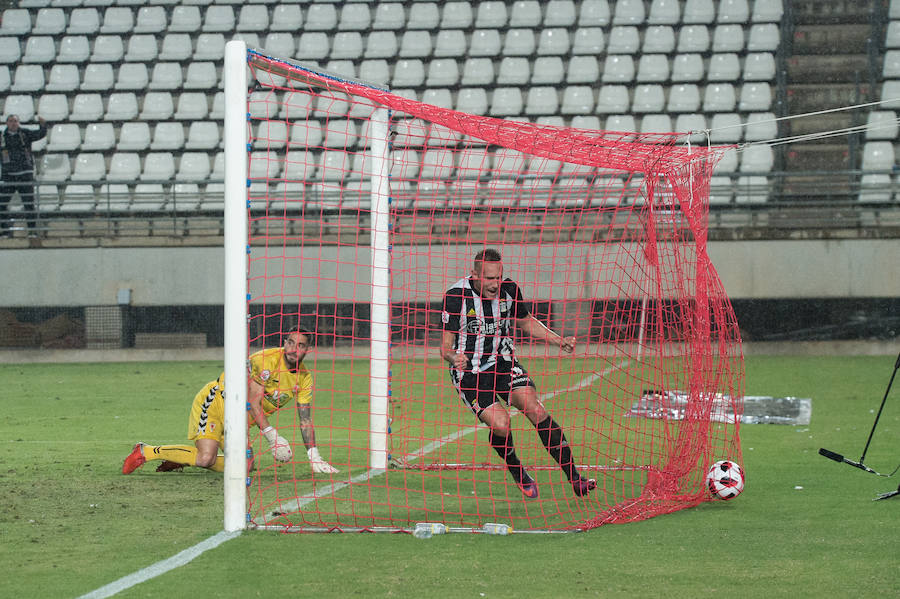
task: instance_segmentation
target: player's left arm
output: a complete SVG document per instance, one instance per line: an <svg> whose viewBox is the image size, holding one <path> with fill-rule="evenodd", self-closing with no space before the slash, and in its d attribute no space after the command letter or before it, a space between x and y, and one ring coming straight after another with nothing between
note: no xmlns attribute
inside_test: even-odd
<svg viewBox="0 0 900 599"><path fill-rule="evenodd" d="M307 374L301 385L301 389L297 404L297 410L300 423L301 436L307 449L307 455L313 472L329 474L340 472L326 461L321 455L317 447L311 407L312 395L312 381L311 376Z"/></svg>
<svg viewBox="0 0 900 599"><path fill-rule="evenodd" d="M537 319L526 306L520 287L509 279L506 283L508 292L514 298L512 315L519 327L531 336L557 346L567 353L572 353L577 345L575 336L564 337L553 331Z"/></svg>
<svg viewBox="0 0 900 599"><path fill-rule="evenodd" d="M574 336L564 337L553 331L529 313L527 316L517 319L517 324L527 333L533 337L540 339L557 346L563 351L567 353L572 353L576 345L576 339Z"/></svg>

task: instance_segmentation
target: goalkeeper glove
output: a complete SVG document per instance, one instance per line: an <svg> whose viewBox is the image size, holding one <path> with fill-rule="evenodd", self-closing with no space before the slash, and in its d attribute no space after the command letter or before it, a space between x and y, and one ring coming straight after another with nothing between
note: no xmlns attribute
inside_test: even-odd
<svg viewBox="0 0 900 599"><path fill-rule="evenodd" d="M320 473L329 474L338 473L339 471L323 459L316 447L313 447L308 449L307 453L312 469L314 473Z"/></svg>
<svg viewBox="0 0 900 599"><path fill-rule="evenodd" d="M277 461L284 462L290 461L293 455L288 441L279 435L274 427L269 426L265 429L262 432L272 450L274 456Z"/></svg>

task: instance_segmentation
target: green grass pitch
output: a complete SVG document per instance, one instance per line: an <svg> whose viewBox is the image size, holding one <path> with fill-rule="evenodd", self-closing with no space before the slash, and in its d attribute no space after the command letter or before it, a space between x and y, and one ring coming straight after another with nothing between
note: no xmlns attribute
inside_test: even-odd
<svg viewBox="0 0 900 599"><path fill-rule="evenodd" d="M639 523L605 526L582 534L490 536L455 534L420 541L410 535L245 533L183 566L120 592L116 597L337 597L360 596L415 597L636 597L663 594L672 597L692 597L713 593L744 597L884 597L900 595L897 557L900 546L900 497L873 503L876 493L895 489L900 480L880 478L817 456L818 447L826 447L858 459L893 367L894 357L749 357L746 361L746 394L812 397L811 426L744 425L741 434L748 488L733 502L710 503ZM0 556L8 571L0 583L1 597L77 597L168 558L217 534L222 528L222 476L194 469L171 474L120 475L121 462L136 440L183 442L187 411L193 395L222 365L208 363L1 365L5 414L0 426ZM894 388L865 461L882 472L892 470L900 459L900 401Z"/></svg>

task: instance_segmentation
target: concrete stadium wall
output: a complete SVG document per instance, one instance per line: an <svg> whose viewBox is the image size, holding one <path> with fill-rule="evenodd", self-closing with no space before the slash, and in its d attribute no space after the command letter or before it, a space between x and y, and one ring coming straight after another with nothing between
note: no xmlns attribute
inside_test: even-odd
<svg viewBox="0 0 900 599"><path fill-rule="evenodd" d="M6 278L0 290L0 307L44 307L104 305L116 304L119 289L130 289L132 306L222 305L223 253L222 248L101 248L47 249L7 250L0 252L0 267ZM900 240L851 240L751 241L709 242L709 253L727 291L732 299L851 298L900 298ZM288 257L287 271L299 272L306 258L320 260L331 272L321 272L318 285L294 290L301 297L341 297L351 301L366 301L353 286L353 281L368 282L368 265L355 263L366 258L367 252L326 246L298 249ZM531 274L507 272L527 285L527 279L552 282L559 270L550 268L561 256L550 257L546 247L523 246L503 248L509 262L530 264ZM440 260L440 272L449 278L464 276L470 268L471 256L454 253L452 247ZM410 252L408 264L394 264L398 275L414 282L416 273L427 267L422 257ZM574 246L565 260L583 260L586 265L602 250L598 247ZM443 280L425 291L436 300L443 291ZM583 291L598 297L616 296L615 289ZM254 280L250 292L255 296L271 293ZM254 262L252 276L261 275L265 261ZM566 288L580 288L569 276ZM587 290L590 272L581 275ZM564 286L542 286L546 289L559 289ZM532 299L560 299L537 296Z"/></svg>

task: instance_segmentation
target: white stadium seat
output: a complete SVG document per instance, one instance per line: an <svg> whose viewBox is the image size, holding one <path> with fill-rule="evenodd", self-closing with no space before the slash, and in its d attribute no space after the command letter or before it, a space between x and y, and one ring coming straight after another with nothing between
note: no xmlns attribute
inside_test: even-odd
<svg viewBox="0 0 900 599"><path fill-rule="evenodd" d="M701 80L704 75L704 67L703 60L700 54L692 53L690 54L679 54L674 57L672 61L672 67L671 80L674 82L695 82Z"/></svg>
<svg viewBox="0 0 900 599"><path fill-rule="evenodd" d="M290 31L294 32L302 29L303 18L300 6L296 4L277 4L272 11L272 16L268 31Z"/></svg>
<svg viewBox="0 0 900 599"><path fill-rule="evenodd" d="M633 54L638 52L640 48L640 42L639 33L637 27L628 25L629 26L614 26L610 31L607 46L607 52L610 54Z"/></svg>
<svg viewBox="0 0 900 599"><path fill-rule="evenodd" d="M778 47L780 40L779 26L773 23L758 23L751 26L748 36L746 50L751 52L762 51L774 52Z"/></svg>
<svg viewBox="0 0 900 599"><path fill-rule="evenodd" d="M706 112L730 112L734 110L736 102L736 97L734 87L731 83L723 83L719 84L710 84L706 86L704 95L703 110Z"/></svg>
<svg viewBox="0 0 900 599"><path fill-rule="evenodd" d="M172 10L170 18L170 23L167 30L170 33L181 32L192 33L200 31L202 23L202 19L199 7L195 6L176 5Z"/></svg>
<svg viewBox="0 0 900 599"><path fill-rule="evenodd" d="M755 172L766 173L772 170L774 163L774 154L771 146L764 144L756 144L745 147L740 158L740 172Z"/></svg>
<svg viewBox="0 0 900 599"><path fill-rule="evenodd" d="M205 181L208 177L210 173L210 160L209 155L205 152L184 152L179 161L178 171L175 176L175 180L186 181Z"/></svg>
<svg viewBox="0 0 900 599"><path fill-rule="evenodd" d="M706 141L706 136L704 132L706 128L706 121L704 115L700 114L679 114L676 119L675 124L675 131L689 133L688 139L693 143Z"/></svg>
<svg viewBox="0 0 900 599"><path fill-rule="evenodd" d="M89 63L85 68L83 77L80 89L87 91L104 91L112 89L115 82L115 78L112 65L107 63Z"/></svg>
<svg viewBox="0 0 900 599"><path fill-rule="evenodd" d="M611 12L607 0L583 0L580 4L578 23L579 27L598 27L610 25L611 20Z"/></svg>
<svg viewBox="0 0 900 599"><path fill-rule="evenodd" d="M573 39L571 51L573 55L598 55L604 53L606 46L606 42L603 29L596 27L585 27L576 29Z"/></svg>
<svg viewBox="0 0 900 599"><path fill-rule="evenodd" d="M781 20L783 13L783 5L782 0L755 0L753 4L753 10L751 16L751 21L756 22L777 22ZM899 17L891 16L892 19ZM894 5L896 3L892 3L892 10Z"/></svg>
<svg viewBox="0 0 900 599"><path fill-rule="evenodd" d="M646 54L651 53L671 53L675 50L676 44L676 40L673 26L668 25L652 25L647 28L644 35L644 40L642 52Z"/></svg>
<svg viewBox="0 0 900 599"><path fill-rule="evenodd" d="M172 178L175 173L174 158L170 152L151 152L145 157L143 169L140 176L140 180L167 180Z"/></svg>
<svg viewBox="0 0 900 599"><path fill-rule="evenodd" d="M119 67L115 89L120 90L143 90L148 87L149 80L149 76L146 64L142 63L125 63Z"/></svg>
<svg viewBox="0 0 900 599"><path fill-rule="evenodd" d="M426 82L426 86L431 87L446 87L456 85L459 79L459 70L456 60L451 58L441 59L432 60L429 64Z"/></svg>
<svg viewBox="0 0 900 599"><path fill-rule="evenodd" d="M122 38L118 35L100 35L95 38L93 50L90 60L93 62L107 62L111 63L120 62L124 56L124 44Z"/></svg>
<svg viewBox="0 0 900 599"><path fill-rule="evenodd" d="M544 86L534 86L529 88L526 99L525 108L525 114L530 115L546 115L555 114L559 108L559 96L556 87Z"/></svg>
<svg viewBox="0 0 900 599"><path fill-rule="evenodd" d="M682 15L682 22L686 24L707 24L712 23L716 16L715 6L713 0L685 0L684 9Z"/></svg>
<svg viewBox="0 0 900 599"><path fill-rule="evenodd" d="M218 61L223 60L226 41L223 33L202 33L197 36L196 45L192 59L195 61Z"/></svg>
<svg viewBox="0 0 900 599"><path fill-rule="evenodd" d="M417 59L401 59L396 63L392 82L392 87L415 87L423 84L425 76L425 70L422 61Z"/></svg>
<svg viewBox="0 0 900 599"><path fill-rule="evenodd" d="M33 96L30 94L11 94L6 96L3 106L3 115L17 114L21 123L27 123L33 120L35 113Z"/></svg>
<svg viewBox="0 0 900 599"><path fill-rule="evenodd" d="M716 26L714 31L711 50L715 53L741 52L744 50L745 40L744 28L740 25L736 24L721 24Z"/></svg>
<svg viewBox="0 0 900 599"><path fill-rule="evenodd" d="M740 115L733 113L718 113L713 115L710 124L710 140L715 143L734 143L738 142L743 138L744 128Z"/></svg>
<svg viewBox="0 0 900 599"><path fill-rule="evenodd" d="M202 120L207 118L208 114L208 104L207 95L202 92L184 92L179 97L177 104L177 108L174 114L174 118L180 120Z"/></svg>
<svg viewBox="0 0 900 599"><path fill-rule="evenodd" d="M551 55L555 56L567 54L570 46L568 31L564 28L545 28L540 31L537 50L538 55Z"/></svg>
<svg viewBox="0 0 900 599"><path fill-rule="evenodd" d="M391 31L373 31L367 36L364 57L369 58L394 58L397 54L399 48L395 32Z"/></svg>
<svg viewBox="0 0 900 599"><path fill-rule="evenodd" d="M362 3L348 3L341 8L340 15L337 26L338 30L351 31L365 31L370 27L371 21L370 7Z"/></svg>
<svg viewBox="0 0 900 599"><path fill-rule="evenodd" d="M650 25L674 25L680 22L680 6L678 0L652 0L646 22Z"/></svg>
<svg viewBox="0 0 900 599"><path fill-rule="evenodd" d="M429 2L415 2L410 5L407 24L407 29L436 29L439 25L440 17L437 3Z"/></svg>
<svg viewBox="0 0 900 599"><path fill-rule="evenodd" d="M60 8L40 8L37 13L34 23L31 30L31 35L57 35L61 34L65 31L67 24L67 20L64 11Z"/></svg>
<svg viewBox="0 0 900 599"><path fill-rule="evenodd" d="M273 32L267 34L263 43L263 49L275 56L281 56L286 57L293 56L295 52L295 42L293 34L285 32ZM343 50L336 39L332 58L340 58L339 54ZM357 47L354 51L361 48L361 40L359 40ZM357 56L357 53L352 56Z"/></svg>
<svg viewBox="0 0 900 599"><path fill-rule="evenodd" d="M337 12L335 6L328 4L317 4L309 5L304 26L305 31L329 31L334 29L337 25Z"/></svg>
<svg viewBox="0 0 900 599"><path fill-rule="evenodd" d="M77 150L81 144L81 131L79 125L72 123L60 123L52 126L49 131L48 138L47 152L67 152Z"/></svg>
<svg viewBox="0 0 900 599"><path fill-rule="evenodd" d="M745 136L745 141L772 141L778 136L776 116L770 112L758 112L748 114L746 119Z"/></svg>
<svg viewBox="0 0 900 599"><path fill-rule="evenodd" d="M196 121L191 123L186 141L184 146L186 150L211 150L217 148L220 142L219 129L218 123L211 121ZM298 127L295 129L302 129Z"/></svg>
<svg viewBox="0 0 900 599"><path fill-rule="evenodd" d="M527 29L509 29L505 36L502 54L506 56L516 56L531 55L535 50L535 42L533 30Z"/></svg>
<svg viewBox="0 0 900 599"><path fill-rule="evenodd" d="M100 30L100 16L96 7L79 7L71 9L68 26L66 30L67 34L75 34L94 35Z"/></svg>
<svg viewBox="0 0 900 599"><path fill-rule="evenodd" d="M713 54L710 58L707 73L707 81L736 81L740 79L741 73L741 68L739 59L737 54L733 53L722 53L718 54Z"/></svg>
<svg viewBox="0 0 900 599"><path fill-rule="evenodd" d="M134 15L131 9L127 7L114 6L106 8L104 15L104 19L100 29L100 33L113 34L122 34L131 32L134 24Z"/></svg>
<svg viewBox="0 0 900 599"><path fill-rule="evenodd" d="M635 87L631 110L635 113L655 113L662 112L665 104L665 95L663 87L658 84L640 84Z"/></svg>
<svg viewBox="0 0 900 599"><path fill-rule="evenodd" d="M535 61L532 70L531 84L556 84L561 82L565 72L562 58L558 56L539 56Z"/></svg>
<svg viewBox="0 0 900 599"><path fill-rule="evenodd" d="M522 92L518 87L496 87L493 91L490 109L491 116L504 116L517 115L522 112L523 105Z"/></svg>
<svg viewBox="0 0 900 599"><path fill-rule="evenodd" d="M482 86L491 85L494 81L494 69L492 59L483 57L470 57L466 61L463 67L461 82L462 86Z"/></svg>
<svg viewBox="0 0 900 599"><path fill-rule="evenodd" d="M434 57L454 57L464 55L467 45L465 34L462 30L440 30L437 34L434 47Z"/></svg>
<svg viewBox="0 0 900 599"><path fill-rule="evenodd" d="M639 60L636 80L640 82L663 82L669 79L669 63L668 56L664 54L642 54Z"/></svg>
<svg viewBox="0 0 900 599"><path fill-rule="evenodd" d="M610 54L606 56L604 67L601 79L603 83L624 83L632 81L635 73L633 57L627 54L619 55Z"/></svg>
<svg viewBox="0 0 900 599"><path fill-rule="evenodd" d="M130 37L128 42L127 49L124 59L131 62L152 62L157 58L158 52L158 46L156 36L148 34L138 34Z"/></svg>
<svg viewBox="0 0 900 599"><path fill-rule="evenodd" d="M235 17L233 7L228 5L218 5L214 4L207 7L203 22L202 31L207 32L229 32L235 29Z"/></svg>
<svg viewBox="0 0 900 599"><path fill-rule="evenodd" d="M60 42L58 50L57 62L70 63L79 63L88 61L90 57L91 51L89 42L87 36L65 36Z"/></svg>
<svg viewBox="0 0 900 599"><path fill-rule="evenodd" d="M357 31L339 31L334 35L333 48L329 58L334 59L359 59L363 54L363 44L362 35ZM291 44L293 48L293 40Z"/></svg>
<svg viewBox="0 0 900 599"><path fill-rule="evenodd" d="M600 74L599 65L595 56L578 55L580 56L572 56L569 60L566 74L568 83L591 83L599 79Z"/></svg>
<svg viewBox="0 0 900 599"><path fill-rule="evenodd" d="M740 112L766 111L770 108L772 101L771 85L767 82L749 82L743 84L740 95L739 108Z"/></svg>
<svg viewBox="0 0 900 599"><path fill-rule="evenodd" d="M30 36L25 43L25 51L21 62L43 64L53 62L56 58L57 52L56 45L52 36Z"/></svg>
<svg viewBox="0 0 900 599"><path fill-rule="evenodd" d="M115 146L115 136L112 123L107 122L103 123L93 123L86 126L84 133L84 138L81 149L85 151L103 151L111 149Z"/></svg>
<svg viewBox="0 0 900 599"><path fill-rule="evenodd" d="M691 25L682 27L679 34L677 49L678 53L685 53L706 52L710 44L709 32L706 25L699 24L697 25Z"/></svg>
<svg viewBox="0 0 900 599"><path fill-rule="evenodd" d="M166 61L182 61L190 58L193 53L193 49L190 35L183 33L169 33L163 37L160 51L158 56L159 60Z"/></svg>
<svg viewBox="0 0 900 599"><path fill-rule="evenodd" d="M551 0L545 4L544 17L543 23L544 27L573 27L576 23L578 17L575 0Z"/></svg>
<svg viewBox="0 0 900 599"><path fill-rule="evenodd" d="M617 0L612 21L614 25L639 25L644 24L646 17L644 4L644 0Z"/></svg>
<svg viewBox="0 0 900 599"><path fill-rule="evenodd" d="M299 38L296 56L299 59L312 60L320 60L328 57L330 50L329 38L325 33L319 32L303 32Z"/></svg>
<svg viewBox="0 0 900 599"><path fill-rule="evenodd" d="M181 64L173 62L159 62L154 64L150 80L147 87L152 90L173 90L181 87L183 80L183 74Z"/></svg>
<svg viewBox="0 0 900 599"><path fill-rule="evenodd" d="M184 132L183 125L178 122L161 122L156 124L153 131L153 135L150 147L151 150L182 150L184 143Z"/></svg>
<svg viewBox="0 0 900 599"><path fill-rule="evenodd" d="M386 59L368 59L361 62L359 66L359 78L376 84L381 84L386 86L390 79L390 67Z"/></svg>
<svg viewBox="0 0 900 599"><path fill-rule="evenodd" d="M458 92L455 109L459 111L479 115L483 115L487 113L487 96L485 90L481 88L465 88Z"/></svg>
<svg viewBox="0 0 900 599"><path fill-rule="evenodd" d="M138 114L137 96L132 92L115 92L109 95L107 105L107 109L104 119L112 121L128 121L137 118Z"/></svg>
<svg viewBox="0 0 900 599"><path fill-rule="evenodd" d="M895 151L892 142L888 141L866 141L863 147L862 169L874 171L887 170L892 169L895 163Z"/></svg>
<svg viewBox="0 0 900 599"><path fill-rule="evenodd" d="M43 117L49 122L54 123L67 120L69 112L68 99L65 94L43 94L38 102L37 109L37 113Z"/></svg>
<svg viewBox="0 0 900 599"><path fill-rule="evenodd" d="M288 133L287 124L281 121L275 121L265 120L258 123L255 129L255 138L253 141L254 148L258 149L279 150L286 146L288 138Z"/></svg>
<svg viewBox="0 0 900 599"><path fill-rule="evenodd" d="M137 153L129 152L116 152L111 156L107 176L107 180L114 181L121 181L131 183L139 177L141 169L140 157Z"/></svg>
<svg viewBox="0 0 900 599"><path fill-rule="evenodd" d="M135 152L147 150L150 146L151 138L151 134L149 124L143 121L137 121L123 123L120 132L117 146L117 150L121 152Z"/></svg>
<svg viewBox="0 0 900 599"><path fill-rule="evenodd" d="M594 95L591 86L569 86L564 89L560 113L564 114L579 115L584 115L593 111L594 107Z"/></svg>
<svg viewBox="0 0 900 599"><path fill-rule="evenodd" d="M486 0L477 3L477 10L475 20L475 29L496 28L501 28L506 26L508 21L508 15L506 3L500 0Z"/></svg>
<svg viewBox="0 0 900 599"><path fill-rule="evenodd" d="M896 111L891 110L874 110L868 113L866 129L866 140L891 140L898 138L898 123Z"/></svg>
<svg viewBox="0 0 900 599"><path fill-rule="evenodd" d="M268 8L263 5L258 5L248 4L241 7L236 26L236 31L254 31L259 32L267 30L269 25L269 15Z"/></svg>
<svg viewBox="0 0 900 599"><path fill-rule="evenodd" d="M606 118L605 129L609 131L626 132L636 132L637 129L634 117L631 115L612 115Z"/></svg>
<svg viewBox="0 0 900 599"><path fill-rule="evenodd" d="M39 179L45 182L63 182L69 179L71 172L71 164L68 154L53 154L49 153L44 155L41 159L38 171Z"/></svg>
<svg viewBox="0 0 900 599"><path fill-rule="evenodd" d="M31 32L32 24L30 12L25 8L7 8L3 13L0 22L0 35L7 36L22 36L27 35Z"/></svg>
<svg viewBox="0 0 900 599"><path fill-rule="evenodd" d="M744 23L748 21L750 14L748 0L719 0L718 6L717 21L724 23Z"/></svg>
<svg viewBox="0 0 900 599"><path fill-rule="evenodd" d="M372 26L372 30L395 30L404 28L406 21L405 9L402 3L398 2L378 2L375 7L375 11Z"/></svg>
<svg viewBox="0 0 900 599"><path fill-rule="evenodd" d="M673 113L697 112L700 107L700 93L697 85L690 83L681 83L671 87L669 91L667 111Z"/></svg>
<svg viewBox="0 0 900 599"><path fill-rule="evenodd" d="M542 18L541 4L535 0L516 0L512 5L510 9L508 27L527 27L531 28L540 25Z"/></svg>
<svg viewBox="0 0 900 599"><path fill-rule="evenodd" d="M8 91L11 84L11 80L9 68L7 65L2 65L0 68L0 92L4 92Z"/></svg>
<svg viewBox="0 0 900 599"><path fill-rule="evenodd" d="M776 71L776 67L773 53L769 52L750 52L745 57L743 75L743 80L748 81L774 80Z"/></svg>
<svg viewBox="0 0 900 599"><path fill-rule="evenodd" d="M502 47L500 32L495 29L480 29L473 32L471 36L470 43L469 55L475 57L495 57L500 54Z"/></svg>
<svg viewBox="0 0 900 599"><path fill-rule="evenodd" d="M183 83L184 89L212 89L216 87L218 83L218 77L216 70L215 63L207 61L189 63L187 67Z"/></svg>
<svg viewBox="0 0 900 599"><path fill-rule="evenodd" d="M172 117L174 110L174 105L171 93L167 91L148 91L144 97L140 119L145 120L165 120Z"/></svg>
<svg viewBox="0 0 900 599"><path fill-rule="evenodd" d="M74 98L69 119L73 121L90 121L90 122L102 120L104 111L104 107L101 94L97 93L80 93Z"/></svg>
<svg viewBox="0 0 900 599"><path fill-rule="evenodd" d="M135 24L133 30L136 33L149 33L160 34L166 30L168 21L165 9L161 6L142 6L138 10Z"/></svg>
<svg viewBox="0 0 900 599"><path fill-rule="evenodd" d="M0 37L0 63L9 64L14 64L18 63L21 56L21 47L19 39L15 37Z"/></svg>
<svg viewBox="0 0 900 599"><path fill-rule="evenodd" d="M624 85L604 85L600 88L596 108L596 113L602 113L613 114L624 113L628 111L630 107L630 99L628 87Z"/></svg>
<svg viewBox="0 0 900 599"><path fill-rule="evenodd" d="M666 114L647 114L642 117L641 122L640 131L643 133L668 133L673 131L672 121L670 115Z"/></svg>
<svg viewBox="0 0 900 599"><path fill-rule="evenodd" d="M529 63L528 59L523 57L504 57L500 62L497 78L497 85L523 85L527 83L531 75Z"/></svg>
<svg viewBox="0 0 900 599"><path fill-rule="evenodd" d="M33 92L42 90L45 84L43 67L39 65L19 65L15 71L11 87L11 92Z"/></svg>
<svg viewBox="0 0 900 599"><path fill-rule="evenodd" d="M106 175L106 166L105 159L102 153L81 153L76 157L73 171L71 175L71 180L76 181L98 181L103 179Z"/></svg>

